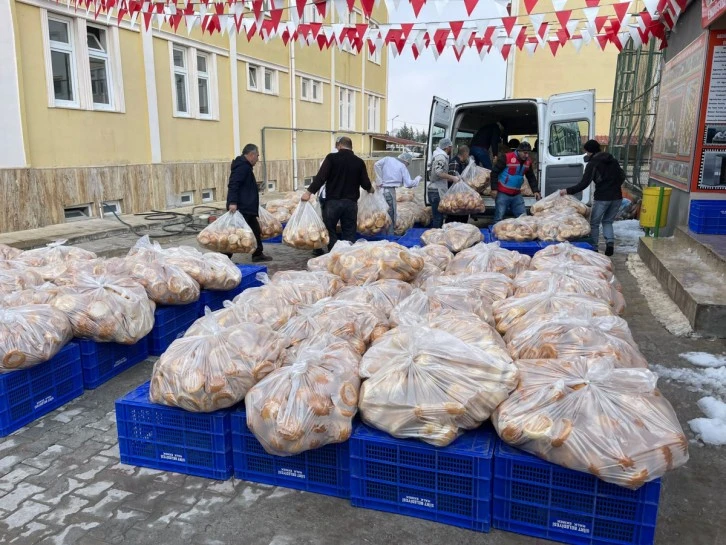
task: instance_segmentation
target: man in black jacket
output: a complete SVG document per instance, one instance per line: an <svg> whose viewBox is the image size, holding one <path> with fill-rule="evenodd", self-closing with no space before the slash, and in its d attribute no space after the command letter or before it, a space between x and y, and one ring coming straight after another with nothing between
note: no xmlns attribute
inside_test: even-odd
<svg viewBox="0 0 726 545"><path fill-rule="evenodd" d="M300 199L307 202L313 193L317 193L324 184L326 188L326 202L323 217L324 222L329 234L329 251L338 240L336 230L337 225L340 220L342 232L341 238L350 242L355 242L357 219L357 202L359 198L361 187L370 193L374 191L367 172L365 162L353 153L351 138L343 137L337 142L338 152L327 155L313 181Z"/></svg>
<svg viewBox="0 0 726 545"><path fill-rule="evenodd" d="M243 149L242 154L233 160L231 166L231 171L228 184L227 209L231 212L239 211L243 216L255 235L257 247L252 256L252 262L262 262L271 261L272 258L264 254L261 236L261 229L258 221L259 205L259 191L253 169L259 158L259 151L257 146L253 144L247 144ZM233 255L227 254L231 259Z"/></svg>
<svg viewBox="0 0 726 545"><path fill-rule="evenodd" d="M625 173L616 159L610 153L602 152L598 141L590 140L584 144L587 166L581 181L576 185L559 191L562 196L567 194L571 195L581 192L594 182L595 186L592 208L590 218L592 242L597 252L599 241L600 222L603 227L603 234L606 241L605 255L610 256L614 254L614 234L613 223L622 203L622 192L621 187L625 179Z"/></svg>

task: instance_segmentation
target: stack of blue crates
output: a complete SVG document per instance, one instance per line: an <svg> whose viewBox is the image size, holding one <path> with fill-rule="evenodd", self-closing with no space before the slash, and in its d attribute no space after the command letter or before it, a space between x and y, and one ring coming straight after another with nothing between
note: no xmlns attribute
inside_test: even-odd
<svg viewBox="0 0 726 545"><path fill-rule="evenodd" d="M246 412L242 408L232 414L232 438L234 458L234 476L242 480L267 484L344 498L350 498L349 443L331 444L293 456L276 456L268 454L246 425Z"/></svg>
<svg viewBox="0 0 726 545"><path fill-rule="evenodd" d="M149 353L155 356L159 356L163 354L173 341L183 336L186 331L199 317L199 301L184 305L157 305L154 317L154 327L148 337L149 341Z"/></svg>
<svg viewBox="0 0 726 545"><path fill-rule="evenodd" d="M226 481L232 475L231 410L222 410L211 413L195 413L172 407L151 403L149 399L149 383L147 382L115 402L120 456L121 463Z"/></svg>
<svg viewBox="0 0 726 545"><path fill-rule="evenodd" d="M356 428L350 441L351 471L351 505L431 520L478 531L490 530L493 456L495 438L490 431L481 429L468 432L446 447L435 447L414 439L397 439L360 423Z"/></svg>
<svg viewBox="0 0 726 545"><path fill-rule="evenodd" d="M507 445L500 441L495 448L494 461L493 526L498 529L576 545L652 545L654 541L660 490L660 479L647 483L636 491L605 482L590 474L571 470L545 461Z"/></svg>
<svg viewBox="0 0 726 545"><path fill-rule="evenodd" d="M726 234L726 199L720 199L718 200L692 200L690 204L690 210L688 226L691 231L700 234L714 234L719 235Z"/></svg>
<svg viewBox="0 0 726 545"><path fill-rule="evenodd" d="M83 383L85 389L94 389L129 368L147 359L149 355L149 340L145 337L135 344L131 345L126 345L115 343L104 343L87 340L78 340L83 371Z"/></svg>
<svg viewBox="0 0 726 545"><path fill-rule="evenodd" d="M49 361L24 370L18 370L6 373L0 373L0 437L4 437L81 395L83 391L83 376L79 346L75 343L69 343Z"/></svg>
<svg viewBox="0 0 726 545"><path fill-rule="evenodd" d="M198 316L203 316L205 311L205 307L209 307L213 311L221 309L225 300L232 300L243 291L248 288L261 286L262 284L256 277L258 273L267 273L267 266L239 264L237 266L241 273L242 277L240 285L230 290L224 291L218 291L203 289L200 293Z"/></svg>
<svg viewBox="0 0 726 545"><path fill-rule="evenodd" d="M595 250L594 246L589 242L585 240L579 241L571 241L569 242L572 246L593 251ZM539 243L542 249L548 246L554 245L561 244L561 242L553 241L542 241Z"/></svg>

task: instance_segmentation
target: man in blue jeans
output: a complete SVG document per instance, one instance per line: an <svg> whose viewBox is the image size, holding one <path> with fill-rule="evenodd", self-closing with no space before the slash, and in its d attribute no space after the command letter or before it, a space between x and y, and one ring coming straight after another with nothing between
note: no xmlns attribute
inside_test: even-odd
<svg viewBox="0 0 726 545"><path fill-rule="evenodd" d="M622 202L622 191L621 187L625 180L625 173L616 159L610 153L602 152L598 141L590 140L583 145L586 153L585 159L587 166L580 182L574 186L559 191L562 196L567 194L571 195L581 192L594 182L595 186L592 209L590 214L591 238L593 246L598 250L600 226L602 222L603 232L606 243L605 255L612 256L614 252L614 234L613 223L620 209Z"/></svg>
<svg viewBox="0 0 726 545"><path fill-rule="evenodd" d="M433 151L430 167L429 183L427 189L429 203L431 204L433 217L433 228L441 228L444 221L444 215L439 212L438 208L440 200L448 189L448 182L455 182L459 180L459 176L449 175L449 164L453 146L452 141L448 138L444 138L439 141L437 148Z"/></svg>
<svg viewBox="0 0 726 545"><path fill-rule="evenodd" d="M540 198L538 182L533 170L530 157L531 145L527 142L521 142L516 150L508 153L500 153L493 166L491 180L497 180L496 189L494 223L500 222L509 211L516 218L527 213L521 191L525 176L536 199Z"/></svg>

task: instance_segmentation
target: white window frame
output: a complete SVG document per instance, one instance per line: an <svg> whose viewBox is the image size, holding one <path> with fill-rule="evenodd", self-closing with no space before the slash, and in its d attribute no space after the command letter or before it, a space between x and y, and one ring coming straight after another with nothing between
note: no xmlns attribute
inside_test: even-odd
<svg viewBox="0 0 726 545"><path fill-rule="evenodd" d="M185 192L180 193L180 201L179 201L182 206L186 205L190 205L194 204L194 191L189 191ZM186 202L184 201L185 197L186 198L190 199Z"/></svg>
<svg viewBox="0 0 726 545"><path fill-rule="evenodd" d="M106 82L109 98L109 104L92 102L94 110L114 110L114 104L110 53L110 42L111 36L108 28L102 25L92 24L87 24L87 28L95 28L103 31L106 36L106 45L107 51L104 52L100 50L92 49L88 48L89 78L92 86L92 80L90 80L90 58L100 59L104 61L106 66ZM93 102L93 90L91 86L90 96Z"/></svg>
<svg viewBox="0 0 726 545"><path fill-rule="evenodd" d="M114 212L110 211L107 212L105 208L107 206L115 211L115 214L120 216L122 213L121 200L113 200L111 201L105 201L101 204L101 208L103 212L103 217L110 217L114 216Z"/></svg>
<svg viewBox="0 0 726 545"><path fill-rule="evenodd" d="M173 117L202 120L219 121L219 96L217 70L217 54L212 51L182 44L169 39L168 43L171 80L171 87L173 110ZM179 111L177 102L175 76L177 74L184 74L186 78L187 101L188 112ZM200 101L198 83L199 78L207 79L208 85L209 113L203 115L200 111ZM185 61L185 68L176 67L174 63L174 50L183 51ZM198 55L207 57L207 74L199 72L197 62Z"/></svg>
<svg viewBox="0 0 726 545"><path fill-rule="evenodd" d="M320 14L313 0L309 0L306 4L304 8L303 15L300 22L304 24L319 23L323 23L323 18ZM296 9L295 7L290 9Z"/></svg>
<svg viewBox="0 0 726 545"><path fill-rule="evenodd" d="M212 99L211 54L197 50L194 57L195 65L197 72L195 80L196 85L195 90L197 94L197 109L200 119L213 119ZM207 89L207 98L208 102L207 107L207 113L202 113L201 108L201 97L199 93L199 82L202 80L206 81ZM206 66L206 72L201 72L198 67L199 57L205 58Z"/></svg>
<svg viewBox="0 0 726 545"><path fill-rule="evenodd" d="M364 43L365 47L367 50L367 59L368 61L380 66L382 62L382 50L384 46L377 47L372 55L367 43ZM369 23L372 27L378 27L378 22L370 18Z"/></svg>
<svg viewBox="0 0 726 545"><path fill-rule="evenodd" d="M215 189L213 188L206 188L208 189L203 189L201 193L202 197L202 202L205 203L209 202L213 202L215 197ZM207 196L204 195L206 194Z"/></svg>
<svg viewBox="0 0 726 545"><path fill-rule="evenodd" d="M338 99L339 105L339 128L342 130L355 130L355 117L356 119L355 96L356 92L350 89L342 87L339 87Z"/></svg>
<svg viewBox="0 0 726 545"><path fill-rule="evenodd" d="M371 132L380 133L380 126L381 100L379 96L369 94L367 97L367 130Z"/></svg>
<svg viewBox="0 0 726 545"><path fill-rule="evenodd" d="M274 180L269 180L267 181L266 190L268 192L276 192L277 190L277 181L276 179Z"/></svg>
<svg viewBox="0 0 726 545"><path fill-rule="evenodd" d="M301 100L321 104L323 103L323 83L322 81L306 77L301 77L301 90L300 92ZM315 99L313 91L314 87L318 89L316 98ZM307 84L308 93L305 93L305 84Z"/></svg>
<svg viewBox="0 0 726 545"><path fill-rule="evenodd" d="M247 63L247 90L250 91L271 95L279 95L279 70L263 65L259 65L252 63ZM251 86L249 74L252 69L256 70L256 86ZM265 78L267 72L271 73L271 77L272 89L269 90L265 88L266 79Z"/></svg>
<svg viewBox="0 0 726 545"><path fill-rule="evenodd" d="M355 9L347 13L345 19L344 25L347 27L351 27L356 26L358 11ZM357 54L354 48L350 42L346 37L340 45L340 49L345 52L353 55Z"/></svg>
<svg viewBox="0 0 726 545"><path fill-rule="evenodd" d="M119 31L116 25L107 26L96 22L88 24L85 18L62 15L53 10L39 8L44 54L48 107L110 112L125 113L125 102L120 52ZM89 26L102 29L106 34L106 71L110 104L94 104L91 84L89 54L100 58L100 52L90 52L87 43L87 32ZM55 98L51 50L56 50L71 55L71 81L74 99L70 101ZM69 26L69 44L50 41L48 20L56 20Z"/></svg>
<svg viewBox="0 0 726 545"><path fill-rule="evenodd" d="M64 222L66 223L86 220L92 218L93 214L91 204L82 204L80 205L64 206ZM81 213L82 217L69 218L65 216L65 212L72 209L76 209L82 212Z"/></svg>

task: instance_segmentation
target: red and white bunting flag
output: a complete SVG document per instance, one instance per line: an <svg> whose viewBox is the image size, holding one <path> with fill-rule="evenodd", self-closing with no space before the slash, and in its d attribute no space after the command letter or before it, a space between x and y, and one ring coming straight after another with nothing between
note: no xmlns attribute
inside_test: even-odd
<svg viewBox="0 0 726 545"><path fill-rule="evenodd" d="M622 23L625 16L628 12L630 8L631 2L630 0L625 0L624 2L620 2L613 5L613 8L618 19Z"/></svg>
<svg viewBox="0 0 726 545"><path fill-rule="evenodd" d="M643 42L641 38L641 35L637 28L630 26L629 31L635 49L639 49L642 46Z"/></svg>
<svg viewBox="0 0 726 545"><path fill-rule="evenodd" d="M595 25L595 20L599 13L600 8L598 7L583 8L583 13L589 24L593 26Z"/></svg>
<svg viewBox="0 0 726 545"><path fill-rule="evenodd" d="M517 17L515 16L511 16L509 17L503 17L501 18L507 37L511 36L513 28L516 23Z"/></svg>
<svg viewBox="0 0 726 545"><path fill-rule="evenodd" d="M535 34L539 34L539 32L544 20L544 14L537 14L533 15L528 15L531 22L533 30Z"/></svg>
<svg viewBox="0 0 726 545"><path fill-rule="evenodd" d="M402 36L404 40L408 39L409 36L414 25L414 23L401 23L402 32ZM366 27L368 26L366 25L362 25Z"/></svg>
<svg viewBox="0 0 726 545"><path fill-rule="evenodd" d="M424 5L426 4L426 0L410 0L410 1L414 14L415 17L418 18L421 10Z"/></svg>
<svg viewBox="0 0 726 545"><path fill-rule="evenodd" d="M538 0L524 0L525 9L527 14L530 15L533 10L536 6L538 2Z"/></svg>
<svg viewBox="0 0 726 545"><path fill-rule="evenodd" d="M586 6L589 7L595 7L599 6L600 2L600 0L585 0Z"/></svg>
<svg viewBox="0 0 726 545"><path fill-rule="evenodd" d="M328 3L329 5L330 0L317 0L315 3L316 8L322 19L324 20L329 10Z"/></svg>
<svg viewBox="0 0 726 545"><path fill-rule="evenodd" d="M527 40L527 27L523 25L517 25L521 27L518 33L515 42L517 47L521 52Z"/></svg>
<svg viewBox="0 0 726 545"><path fill-rule="evenodd" d="M552 0L552 4L555 12L558 12L563 10L567 2L567 0Z"/></svg>
<svg viewBox="0 0 726 545"><path fill-rule="evenodd" d="M597 16L595 22L595 29L598 34L601 32L605 24L608 20L608 16Z"/></svg>
<svg viewBox="0 0 726 545"><path fill-rule="evenodd" d="M415 61L418 58L419 54L419 48L414 44L412 44L411 47L411 51L414 58Z"/></svg>
<svg viewBox="0 0 726 545"><path fill-rule="evenodd" d="M527 42L524 46L525 51L527 52L528 56L532 57L534 54L538 45L536 41L534 42Z"/></svg>
<svg viewBox="0 0 726 545"><path fill-rule="evenodd" d="M447 0L433 0L433 3L438 15L441 16L444 14L448 5Z"/></svg>
<svg viewBox="0 0 726 545"><path fill-rule="evenodd" d="M506 61L511 51L512 45L510 44L505 44L501 47L500 52L504 60Z"/></svg>
<svg viewBox="0 0 726 545"><path fill-rule="evenodd" d="M609 36L605 34L599 34L595 37L600 47L603 52L606 46L609 41Z"/></svg>
<svg viewBox="0 0 726 545"><path fill-rule="evenodd" d="M581 32L582 40L585 45L589 45L592 39L592 35L591 31L587 29L583 29Z"/></svg>
<svg viewBox="0 0 726 545"><path fill-rule="evenodd" d="M560 24L561 29L562 28L566 28L567 23L569 20L571 16L572 12L572 10L565 10L561 11L556 11L556 16Z"/></svg>
<svg viewBox="0 0 726 545"><path fill-rule="evenodd" d="M566 29L569 37L571 37L575 35L576 34L576 30L580 23L580 20L571 20L567 22Z"/></svg>
<svg viewBox="0 0 726 545"><path fill-rule="evenodd" d="M624 48L629 40L630 40L630 36L629 32L622 32L618 34L618 39L622 49L623 48Z"/></svg>
<svg viewBox="0 0 726 545"><path fill-rule="evenodd" d="M450 21L449 23L454 39L457 39L461 30L463 27L464 22L462 21Z"/></svg>
<svg viewBox="0 0 726 545"><path fill-rule="evenodd" d="M435 60L438 61L440 54L436 47L432 48L431 49L432 53Z"/></svg>
<svg viewBox="0 0 726 545"><path fill-rule="evenodd" d="M467 14L468 16L472 16L471 15L477 5L479 0L464 0L465 10L466 8Z"/></svg>
<svg viewBox="0 0 726 545"><path fill-rule="evenodd" d="M481 61L482 60L483 61L488 54L489 52L489 48L483 48L478 51L478 53Z"/></svg>
<svg viewBox="0 0 726 545"><path fill-rule="evenodd" d="M643 0L646 9L651 16L654 17L656 16L658 9L659 0Z"/></svg>
<svg viewBox="0 0 726 545"><path fill-rule="evenodd" d="M185 15L184 18L188 34L189 35L194 27L197 21L197 16L195 15Z"/></svg>
<svg viewBox="0 0 726 545"><path fill-rule="evenodd" d="M460 47L460 48L455 45L452 48L455 58L456 56L457 62L460 61L462 55L464 51L465 47Z"/></svg>
<svg viewBox="0 0 726 545"><path fill-rule="evenodd" d="M560 45L560 43L558 39L551 39L547 42L550 48L551 52L553 56L556 56L557 50Z"/></svg>
<svg viewBox="0 0 726 545"><path fill-rule="evenodd" d="M579 55L579 53L583 44L583 39L579 37L573 37L570 41L573 47Z"/></svg>

